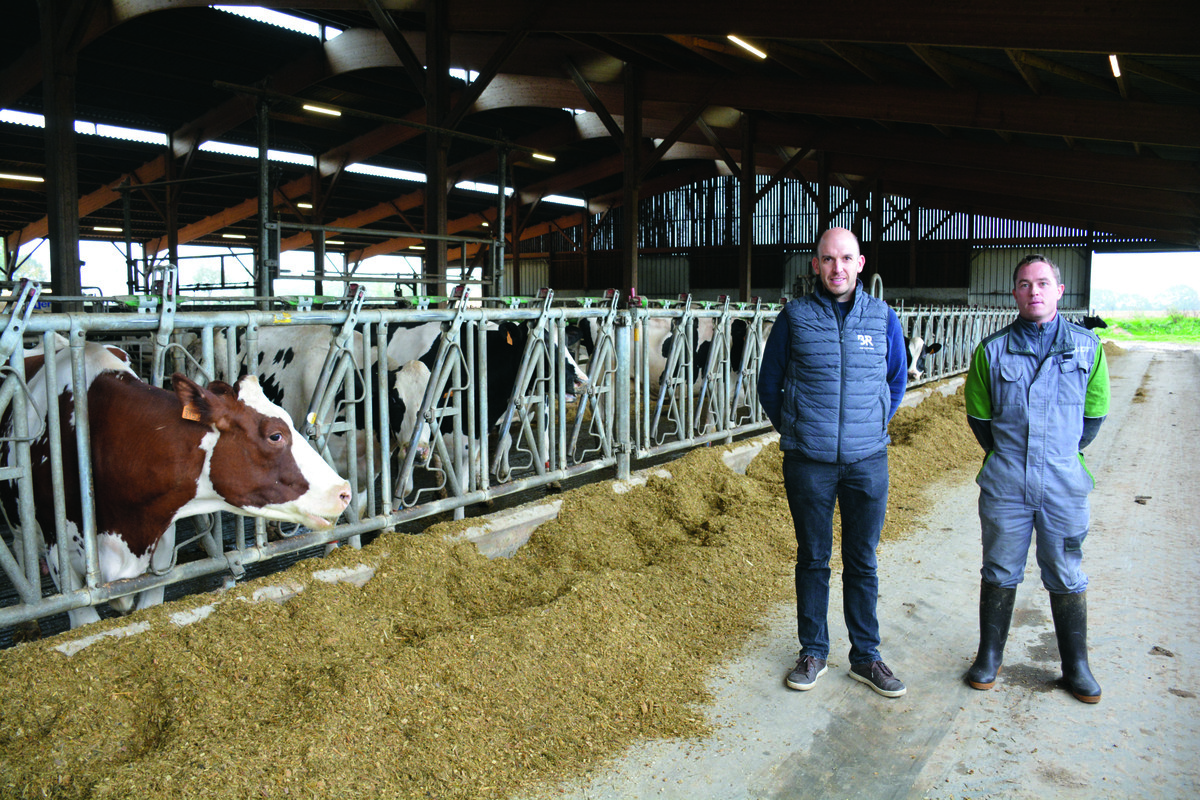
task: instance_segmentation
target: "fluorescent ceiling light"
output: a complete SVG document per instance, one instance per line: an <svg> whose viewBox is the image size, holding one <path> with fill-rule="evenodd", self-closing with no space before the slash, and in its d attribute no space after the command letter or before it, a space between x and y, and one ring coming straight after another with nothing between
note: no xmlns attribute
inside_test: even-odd
<svg viewBox="0 0 1200 800"><path fill-rule="evenodd" d="M44 182L44 178L40 176L15 173L0 173L0 179L40 183Z"/></svg>
<svg viewBox="0 0 1200 800"><path fill-rule="evenodd" d="M551 155L536 152L532 154L532 158L550 162L555 162L556 158Z"/></svg>
<svg viewBox="0 0 1200 800"><path fill-rule="evenodd" d="M421 245L413 245L415 246L410 246L408 249L416 251L424 251L425 247Z"/></svg>
<svg viewBox="0 0 1200 800"><path fill-rule="evenodd" d="M92 230L99 232L123 232L123 228L118 227L104 226L94 226Z"/></svg>
<svg viewBox="0 0 1200 800"><path fill-rule="evenodd" d="M331 245L343 245L346 243L341 240L336 240L330 239L332 240L326 240L324 244Z"/></svg>
<svg viewBox="0 0 1200 800"><path fill-rule="evenodd" d="M338 117L341 116L341 111L335 109L309 104L303 104L302 108L305 110L321 114Z"/></svg>
<svg viewBox="0 0 1200 800"><path fill-rule="evenodd" d="M303 202L299 202L296 204L298 208L307 209L312 209L313 207L312 203Z"/></svg>
<svg viewBox="0 0 1200 800"><path fill-rule="evenodd" d="M222 234L222 238L231 239L245 239L247 236L240 234L226 233Z"/></svg>
<svg viewBox="0 0 1200 800"><path fill-rule="evenodd" d="M1109 59L1112 71L1114 77L1120 77L1121 75L1119 64L1118 56L1114 54L1109 56Z"/></svg>
<svg viewBox="0 0 1200 800"><path fill-rule="evenodd" d="M758 58L763 59L767 58L767 54L761 50L755 47L747 42L732 34L730 34L726 37L732 42L738 46L757 56Z"/></svg>

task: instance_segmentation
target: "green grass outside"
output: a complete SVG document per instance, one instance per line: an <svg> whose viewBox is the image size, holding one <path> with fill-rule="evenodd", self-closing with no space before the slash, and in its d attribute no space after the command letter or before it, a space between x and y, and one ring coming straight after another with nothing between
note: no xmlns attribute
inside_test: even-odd
<svg viewBox="0 0 1200 800"><path fill-rule="evenodd" d="M1118 341L1143 341L1200 344L1200 318L1173 314L1169 316L1107 320L1109 328L1093 331L1103 338Z"/></svg>

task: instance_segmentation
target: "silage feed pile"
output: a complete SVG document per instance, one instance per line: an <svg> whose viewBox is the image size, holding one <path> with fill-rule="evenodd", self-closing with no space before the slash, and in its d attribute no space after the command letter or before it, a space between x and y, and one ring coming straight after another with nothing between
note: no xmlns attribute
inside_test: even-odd
<svg viewBox="0 0 1200 800"><path fill-rule="evenodd" d="M167 614L196 607L206 598L190 598L88 627L88 634L146 619L150 631L129 638L101 640L69 658L53 649L63 636L0 651L0 797L137 798L501 798L579 776L645 738L704 736L707 730L705 676L740 651L771 607L793 597L794 539L780 474L781 453L770 444L741 476L721 464L722 448L702 448L667 466L672 475L619 494L607 482L564 493L559 519L543 524L513 558L486 560L470 542L449 543L445 535L463 522L434 526L421 535L385 534L360 552L349 548L220 594L209 618L180 628ZM893 423L891 511L882 543L911 532L925 488L942 476L976 467L980 453L966 427L961 392L955 397L935 395L916 409L903 409ZM311 581L313 570L361 563L377 567L364 587ZM286 603L248 601L254 589L295 579L308 587Z"/></svg>

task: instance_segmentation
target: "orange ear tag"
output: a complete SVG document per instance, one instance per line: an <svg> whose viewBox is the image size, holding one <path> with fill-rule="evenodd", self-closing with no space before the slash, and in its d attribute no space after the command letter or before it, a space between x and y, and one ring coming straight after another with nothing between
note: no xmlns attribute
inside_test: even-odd
<svg viewBox="0 0 1200 800"><path fill-rule="evenodd" d="M509 345L513 345L513 341L512 339L511 332L507 332L506 335L507 344Z"/></svg>

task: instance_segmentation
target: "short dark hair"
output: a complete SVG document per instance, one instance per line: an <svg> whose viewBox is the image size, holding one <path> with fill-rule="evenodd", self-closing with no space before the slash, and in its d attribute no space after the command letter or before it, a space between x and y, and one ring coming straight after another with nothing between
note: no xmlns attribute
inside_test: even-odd
<svg viewBox="0 0 1200 800"><path fill-rule="evenodd" d="M1058 285L1062 285L1061 273L1059 267L1049 258L1041 254L1030 254L1023 257L1014 270L1013 277L1013 283L1015 288L1020 269L1029 264L1040 262L1044 263L1051 268Z"/></svg>

